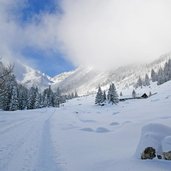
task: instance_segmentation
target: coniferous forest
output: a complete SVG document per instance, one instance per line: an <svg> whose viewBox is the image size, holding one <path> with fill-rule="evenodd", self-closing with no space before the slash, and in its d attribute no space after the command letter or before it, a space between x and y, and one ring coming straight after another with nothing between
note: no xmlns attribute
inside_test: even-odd
<svg viewBox="0 0 171 171"><path fill-rule="evenodd" d="M39 87L34 87L28 88L23 85L18 83L15 76L13 72L13 66L4 66L2 62L0 62L0 109L7 111L23 110L28 109L35 109L45 107L60 107L60 103L61 104L66 102L66 100L71 99L78 96L77 92L69 94L70 95L65 95L61 92L60 88L57 88L56 91L52 90L51 86L50 86L42 91L40 91Z"/></svg>

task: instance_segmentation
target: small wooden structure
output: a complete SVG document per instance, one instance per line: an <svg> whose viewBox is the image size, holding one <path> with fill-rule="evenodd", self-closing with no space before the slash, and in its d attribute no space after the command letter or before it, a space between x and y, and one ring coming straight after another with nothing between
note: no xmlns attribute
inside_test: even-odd
<svg viewBox="0 0 171 171"><path fill-rule="evenodd" d="M148 95L145 93L140 97L144 98L148 98Z"/></svg>
<svg viewBox="0 0 171 171"><path fill-rule="evenodd" d="M119 101L123 101L137 99L145 99L149 97L145 92L142 96L133 98L134 97L126 98L120 98Z"/></svg>

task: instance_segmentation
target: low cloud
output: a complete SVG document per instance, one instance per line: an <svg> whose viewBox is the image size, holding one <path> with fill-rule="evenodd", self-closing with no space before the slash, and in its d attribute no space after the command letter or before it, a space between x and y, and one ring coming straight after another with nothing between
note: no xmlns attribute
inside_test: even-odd
<svg viewBox="0 0 171 171"><path fill-rule="evenodd" d="M23 24L18 21L21 9L27 4L27 0L19 1L21 0L1 0L0 5L0 45L0 55L6 58L17 59L24 61L26 63L35 63L22 55L22 50L26 47L34 47L46 51L48 55L50 51L63 53L66 58L72 62L75 66L84 65L92 66L103 69L109 69L118 67L124 65L139 62L146 62L151 61L157 58L161 55L171 51L171 1L169 0L132 0L128 1L122 0L88 0L84 1L76 0L66 0L60 1L61 12L51 13L46 12L33 16L32 20L27 23Z"/></svg>
<svg viewBox="0 0 171 171"><path fill-rule="evenodd" d="M63 44L67 56L77 65L92 65L101 68L112 68L127 64L138 62L145 62L153 60L163 54L171 51L171 3L169 0L142 0L144 1L134 0L127 1L123 0L85 0L87 1L71 0L69 1L65 0L62 5L64 12L59 24L58 33L58 37Z"/></svg>

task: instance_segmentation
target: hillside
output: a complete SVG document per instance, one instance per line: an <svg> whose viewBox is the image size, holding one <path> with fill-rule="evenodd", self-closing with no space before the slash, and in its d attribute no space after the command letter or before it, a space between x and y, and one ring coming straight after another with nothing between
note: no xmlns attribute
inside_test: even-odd
<svg viewBox="0 0 171 171"><path fill-rule="evenodd" d="M146 73L150 75L151 69L155 69L157 72L159 68L163 66L166 61L170 58L170 55L165 55L154 61L148 64L139 64L135 65L123 66L113 70L114 71L99 71L91 67L80 67L71 73L69 73L66 77L66 72L64 79L60 79L61 80L53 83L52 82L52 87L54 88L59 87L65 92L71 93L77 90L80 95L90 94L91 93L96 91L98 86L100 85L103 87L105 87L112 82L115 82L117 86L123 89L124 88L131 85L135 84L140 75L143 79ZM60 78L62 74L61 73L59 77ZM54 77L57 79L58 77L59 76Z"/></svg>
<svg viewBox="0 0 171 171"><path fill-rule="evenodd" d="M150 146L154 145L154 141L160 143L161 139L154 138L160 132L154 132L159 130L162 132L166 126L170 127L171 119L170 111L171 97L171 81L159 86L152 85L150 90L157 93L157 94L147 99L132 100L118 103L118 105L106 105L102 107L94 105L94 95L87 96L71 100L59 108L46 108L35 110L8 112L0 111L0 170L7 171L11 171L15 170L20 171L24 170L51 171L61 170L76 171L111 171L115 170L120 171L126 170L149 171L170 171L171 165L170 161L156 159L141 161L140 156L142 152L140 138L142 142L141 132L143 128L148 136L146 143ZM149 92L149 89L138 89L137 93ZM126 89L124 94L130 95L132 89ZM167 143L162 145L162 148L171 147ZM171 136L171 130L166 133Z"/></svg>

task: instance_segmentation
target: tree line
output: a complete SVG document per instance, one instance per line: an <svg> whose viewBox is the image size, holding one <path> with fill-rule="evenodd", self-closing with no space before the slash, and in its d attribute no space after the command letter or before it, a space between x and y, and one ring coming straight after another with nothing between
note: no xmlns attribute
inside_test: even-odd
<svg viewBox="0 0 171 171"><path fill-rule="evenodd" d="M60 105L61 104L66 102L66 100L73 98L78 97L77 91L68 95L63 95L59 87L54 92L50 86L47 88L42 92L40 91L38 87L35 87L27 88L23 85L18 83L15 76L13 72L13 66L4 66L2 62L0 60L0 109L7 111L23 110L28 109L35 109L45 107L59 107Z"/></svg>
<svg viewBox="0 0 171 171"><path fill-rule="evenodd" d="M153 68L151 71L150 78L148 74L145 74L145 76L143 80L140 76L138 79L135 85L133 86L136 88L146 86L150 86L150 81L155 82L157 82L157 85L160 85L170 80L171 80L171 59L169 59L166 63L165 61L164 68L160 67L158 71L155 71ZM95 104L101 105L106 102L112 103L113 104L117 104L119 101L118 96L115 85L112 83L109 88L107 95L105 91L102 91L101 87L99 86L95 99ZM132 94L132 98L136 98L136 92L133 88ZM120 92L120 96L122 96L122 92ZM151 92L149 92L149 96L151 96Z"/></svg>
<svg viewBox="0 0 171 171"><path fill-rule="evenodd" d="M149 86L150 84L150 79L153 82L157 82L157 85L160 85L170 80L171 80L171 59L170 59L166 62L165 63L163 69L161 66L158 71L155 71L153 68L151 71L151 75L150 73L151 79L149 78L148 74L146 74L144 79L143 80L140 76L138 79L136 85L135 83L135 88L141 87L142 89L142 86Z"/></svg>

